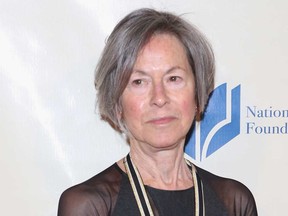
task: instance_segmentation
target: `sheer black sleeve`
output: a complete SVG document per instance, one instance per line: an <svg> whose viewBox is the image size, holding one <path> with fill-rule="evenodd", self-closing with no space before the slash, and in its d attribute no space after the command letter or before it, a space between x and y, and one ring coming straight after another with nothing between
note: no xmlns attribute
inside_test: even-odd
<svg viewBox="0 0 288 216"><path fill-rule="evenodd" d="M63 192L61 196L59 201L58 212L58 216L84 216L93 215L98 216L108 215L112 212L116 202L119 190L121 179L121 175L119 171L117 166L113 165L104 171L90 179L78 185L72 187Z"/></svg>
<svg viewBox="0 0 288 216"><path fill-rule="evenodd" d="M205 185L213 191L214 191L217 197L223 204L229 215L234 216L258 216L257 211L255 199L250 191L246 186L239 182L234 180L220 177L212 174L204 170L197 168L199 174Z"/></svg>

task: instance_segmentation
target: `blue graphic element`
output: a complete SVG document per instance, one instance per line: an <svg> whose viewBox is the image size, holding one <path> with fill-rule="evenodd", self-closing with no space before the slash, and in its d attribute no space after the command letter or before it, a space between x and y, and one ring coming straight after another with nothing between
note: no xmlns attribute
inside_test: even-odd
<svg viewBox="0 0 288 216"><path fill-rule="evenodd" d="M198 132L194 129L188 142L185 148L185 152L193 158L201 160L208 157L235 137L240 134L240 85L231 90L231 99L229 98L227 103L227 84L225 83L216 88L213 92L210 98L209 102L202 120L199 124ZM229 117L227 111L229 101L231 104L231 112Z"/></svg>

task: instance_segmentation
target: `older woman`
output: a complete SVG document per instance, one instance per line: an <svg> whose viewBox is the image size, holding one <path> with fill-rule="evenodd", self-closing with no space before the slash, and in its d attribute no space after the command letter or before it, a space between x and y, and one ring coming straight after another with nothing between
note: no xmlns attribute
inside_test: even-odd
<svg viewBox="0 0 288 216"><path fill-rule="evenodd" d="M130 147L130 153L124 158L94 177L65 191L60 198L58 216L91 215L166 215L252 215L257 215L256 205L253 197L249 190L241 183L216 176L195 166L184 158L184 148L186 136L196 117L200 117L214 84L214 58L210 45L202 34L194 27L179 17L169 13L146 9L140 9L131 13L119 22L108 39L102 56L96 70L95 84L98 94L98 104L102 118L111 124L114 129L126 134Z"/></svg>

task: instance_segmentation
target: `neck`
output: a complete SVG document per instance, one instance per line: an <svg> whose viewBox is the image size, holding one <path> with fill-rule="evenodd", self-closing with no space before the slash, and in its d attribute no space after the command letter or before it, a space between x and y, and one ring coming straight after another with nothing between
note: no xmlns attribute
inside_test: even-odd
<svg viewBox="0 0 288 216"><path fill-rule="evenodd" d="M182 145L178 145L175 148L163 150L150 150L139 148L138 147L142 145L131 145L131 149L130 153L132 161L137 168L140 174L145 185L148 185L155 188L169 190L178 190L185 189L189 188L193 186L191 172L186 163L184 157L183 146L184 148L184 141Z"/></svg>

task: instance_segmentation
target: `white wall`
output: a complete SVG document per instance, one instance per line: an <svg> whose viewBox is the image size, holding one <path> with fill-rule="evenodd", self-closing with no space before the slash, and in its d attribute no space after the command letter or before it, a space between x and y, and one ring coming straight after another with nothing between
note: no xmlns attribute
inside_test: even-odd
<svg viewBox="0 0 288 216"><path fill-rule="evenodd" d="M221 175L238 179L247 185L255 195L260 215L285 215L288 202L287 196L288 190L286 184L288 180L287 168L288 134L245 134L247 121L252 121L259 125L281 125L288 121L288 117L274 118L257 118L247 117L247 106L256 106L260 108L288 109L287 97L288 27L288 3L283 0L251 0L233 1L221 0L217 1L177 0L156 1L148 0L120 0L116 1L108 0L0 0L0 168L1 172L0 191L0 215L56 215L58 199L63 190L72 185L83 181L97 173L126 154L128 148L120 136L101 120L94 110L95 94L93 83L94 69L105 41L117 21L133 9L144 7L151 7L170 11L180 14L186 13L185 17L198 26L209 38L214 48L217 61L217 85L227 83L233 87L241 83L241 134L210 157L197 164Z"/></svg>

